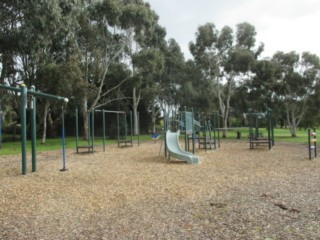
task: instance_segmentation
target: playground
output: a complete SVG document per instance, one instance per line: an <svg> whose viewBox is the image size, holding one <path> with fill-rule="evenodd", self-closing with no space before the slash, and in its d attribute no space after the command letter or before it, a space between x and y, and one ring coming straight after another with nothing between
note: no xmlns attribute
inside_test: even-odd
<svg viewBox="0 0 320 240"><path fill-rule="evenodd" d="M320 192L319 188L320 176L320 163L316 158L309 161L306 151L306 146L294 143L277 143L270 151L266 147L250 150L248 140L223 140L220 148L206 151L197 149L195 154L201 159L201 164L187 164L172 158L169 162L160 151L161 141L155 143L151 140L130 148L120 148L116 145L108 145L105 152L98 146L93 154L76 154L76 149L65 149L68 160L68 171L60 172L62 155L61 151L39 152L37 156L39 171L25 175L21 174L21 155L1 156L0 167L0 239L318 239L320 235ZM28 162L32 158L28 155Z"/></svg>

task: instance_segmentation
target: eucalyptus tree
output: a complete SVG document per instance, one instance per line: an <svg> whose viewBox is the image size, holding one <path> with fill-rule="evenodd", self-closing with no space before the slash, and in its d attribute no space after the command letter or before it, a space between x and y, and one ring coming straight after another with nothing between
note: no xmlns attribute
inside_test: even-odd
<svg viewBox="0 0 320 240"><path fill-rule="evenodd" d="M14 82L16 73L16 58L18 39L18 28L21 21L21 12L18 7L18 3L14 1L7 0L0 3L0 57L1 67L0 80L0 84L5 84L3 83L9 84Z"/></svg>
<svg viewBox="0 0 320 240"><path fill-rule="evenodd" d="M257 58L263 50L263 43L256 49L254 49L256 32L254 27L248 23L241 23L237 25L237 30L235 34L229 26L222 27L221 31L217 30L214 24L208 23L199 27L196 35L196 39L195 43L191 42L189 46L192 54L196 62L204 71L209 79L214 83L216 91L215 95L217 96L222 119L223 127L228 128L228 120L231 106L230 105L231 98L233 97L237 90L243 83L252 79L253 75L251 70ZM224 131L224 136L226 136L226 131Z"/></svg>
<svg viewBox="0 0 320 240"><path fill-rule="evenodd" d="M275 53L272 59L274 62L278 64L278 68L277 81L275 85L276 99L283 104L285 116L285 120L289 127L292 136L296 137L296 130L304 116L308 108L308 101L314 94L319 83L320 65L319 57L306 51L300 55L293 51L288 53L280 52Z"/></svg>
<svg viewBox="0 0 320 240"><path fill-rule="evenodd" d="M133 92L134 107L137 108L139 102L142 94L145 100L149 102L148 107L151 117L153 126L153 132L155 132L155 126L157 111L156 113L157 106L156 100L159 92L162 86L159 85L156 80L163 70L164 66L164 57L160 50L156 48L150 48L148 49L144 49L134 56L133 63L136 69L135 76L135 86L133 89L138 91L138 96L136 95L136 91Z"/></svg>
<svg viewBox="0 0 320 240"><path fill-rule="evenodd" d="M1 28L1 52L3 66L2 83L4 78L6 78L6 82L13 85L22 80L29 87L34 84L37 89L55 94L60 94L60 91L67 88L68 84L60 83L60 79L56 76L48 81L48 76L57 72L56 70L68 61L70 54L69 50L74 39L75 31L77 24L77 13L78 7L82 2L79 0L72 1L56 0L49 1L35 0L28 0L24 1L1 1L1 19L3 16ZM45 100L43 115L43 122L45 125L50 104ZM8 78L9 67L15 71L10 73L12 77ZM61 89L56 87L60 85L64 85ZM45 137L46 128L42 132ZM10 65L8 60L10 55Z"/></svg>
<svg viewBox="0 0 320 240"><path fill-rule="evenodd" d="M150 5L140 0L104 0L97 1L88 6L82 17L81 25L81 29L79 33L78 44L82 54L81 63L83 71L81 81L83 81L82 98L80 103L81 109L84 119L85 136L87 136L87 130L86 113L96 108L104 106L114 99L110 97L114 91L118 91L120 86L125 82L132 78L132 74L127 76L109 89L105 88L107 82L113 80L107 78L107 74L111 65L117 63L124 63L129 71L131 67L131 55L130 48L133 40L138 44L143 42L147 33L153 27L156 22L157 18L154 12L150 10Z"/></svg>
<svg viewBox="0 0 320 240"><path fill-rule="evenodd" d="M272 107L274 100L275 91L274 86L276 82L278 73L278 66L275 62L268 59L264 59L262 60L258 60L254 66L252 70L254 74L252 80L245 83L244 88L247 93L246 101L247 109L250 108L261 111L267 106Z"/></svg>
<svg viewBox="0 0 320 240"><path fill-rule="evenodd" d="M0 71L0 84L6 84L13 85L16 79L17 67L17 63L16 58L18 42L18 27L21 20L21 13L18 8L18 3L15 1L5 0L0 2ZM18 101L15 94L2 94L3 90L0 90L2 106L2 119L5 124L6 115L10 116L12 111L18 107ZM9 116L9 124L11 120Z"/></svg>
<svg viewBox="0 0 320 240"><path fill-rule="evenodd" d="M159 77L158 82L161 87L160 91L158 95L158 101L161 105L162 109L166 109L168 111L175 108L176 109L180 106L181 102L180 101L178 92L183 86L183 81L185 78L185 70L186 66L185 63L185 59L180 47L174 39L170 39L166 48L164 52L165 56L165 65L163 73Z"/></svg>
<svg viewBox="0 0 320 240"><path fill-rule="evenodd" d="M214 101L217 99L210 97L215 94L213 92L213 86L212 82L208 80L201 70L196 64L193 60L188 60L184 65L178 80L179 86L176 91L176 101L179 106L185 106L190 109L192 107L194 111L208 113L216 106Z"/></svg>
<svg viewBox="0 0 320 240"><path fill-rule="evenodd" d="M133 74L132 101L133 112L135 118L137 115L137 110L142 96L149 104L147 104L151 113L151 118L153 123L153 127L155 130L155 120L158 108L156 108L155 100L157 96L157 92L159 91L159 86L157 82L158 77L162 72L164 68L164 55L163 53L166 46L165 36L166 32L164 28L157 24L155 24L145 36L144 41L139 44L140 51L136 51L132 56ZM137 124L134 124L134 132L137 133L138 129ZM137 119L134 119L134 123L137 123Z"/></svg>

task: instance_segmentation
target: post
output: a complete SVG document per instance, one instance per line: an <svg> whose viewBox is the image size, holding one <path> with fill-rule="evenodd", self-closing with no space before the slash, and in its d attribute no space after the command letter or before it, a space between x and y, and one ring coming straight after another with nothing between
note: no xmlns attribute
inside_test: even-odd
<svg viewBox="0 0 320 240"><path fill-rule="evenodd" d="M90 145L91 139L91 121L90 112L88 112L87 115L88 123L87 128L88 126L88 145Z"/></svg>
<svg viewBox="0 0 320 240"><path fill-rule="evenodd" d="M271 134L272 142L272 146L274 146L274 132L273 117L273 112L270 108L269 112L270 110L270 117L271 125L270 123L271 127Z"/></svg>
<svg viewBox="0 0 320 240"><path fill-rule="evenodd" d="M191 118L191 127L192 131L191 129L192 133L192 149L194 155L195 153L195 135L194 120L194 110L192 107ZM189 143L189 140L188 141Z"/></svg>
<svg viewBox="0 0 320 240"><path fill-rule="evenodd" d="M2 100L0 97L0 150L2 147Z"/></svg>
<svg viewBox="0 0 320 240"><path fill-rule="evenodd" d="M314 144L314 156L316 159L317 155L317 151L316 140L317 142L316 135L316 130L317 129L313 128L313 132Z"/></svg>
<svg viewBox="0 0 320 240"><path fill-rule="evenodd" d="M31 129L32 147L32 172L36 172L37 171L37 167L36 150L36 98L33 94L32 96L31 105ZM31 88L32 91L35 91L35 86L32 85Z"/></svg>
<svg viewBox="0 0 320 240"><path fill-rule="evenodd" d="M309 157L310 161L312 157L312 150L311 142L311 138L310 134L311 136L310 128L308 128L308 143Z"/></svg>
<svg viewBox="0 0 320 240"><path fill-rule="evenodd" d="M76 150L78 154L78 140L79 136L78 121L78 110L77 108L75 112L76 114Z"/></svg>
<svg viewBox="0 0 320 240"><path fill-rule="evenodd" d="M105 110L102 110L103 124L103 151L105 151L105 142L106 134L105 131L106 133L105 120Z"/></svg>
<svg viewBox="0 0 320 240"><path fill-rule="evenodd" d="M271 126L272 128L271 123L271 115L269 110L267 110L267 123L268 127L267 125L268 137L268 144L269 150L270 150L272 146L271 131Z"/></svg>
<svg viewBox="0 0 320 240"><path fill-rule="evenodd" d="M133 147L133 118L132 111L130 111L130 128L131 140L130 138L131 142L131 146Z"/></svg>
<svg viewBox="0 0 320 240"><path fill-rule="evenodd" d="M125 131L125 144L128 144L126 143L127 139L127 114L124 114L124 121L125 127L124 125Z"/></svg>
<svg viewBox="0 0 320 240"><path fill-rule="evenodd" d="M64 107L62 104L62 147L63 163L63 168L59 171L67 171L66 165L66 161L65 146L65 128L64 113Z"/></svg>
<svg viewBox="0 0 320 240"><path fill-rule="evenodd" d="M26 117L26 112L27 94L27 90L26 86L22 85L21 88L21 130L21 144L22 162L22 174L25 175L27 174L27 168L26 149L27 134Z"/></svg>
<svg viewBox="0 0 320 240"><path fill-rule="evenodd" d="M117 113L117 134L118 144L118 148L120 145L120 141L119 143L120 139L120 135L119 120L119 113Z"/></svg>
<svg viewBox="0 0 320 240"><path fill-rule="evenodd" d="M220 124L220 119L219 112L217 112L217 126L218 130L217 134L218 138L218 146L220 149L220 130L219 132Z"/></svg>
<svg viewBox="0 0 320 240"><path fill-rule="evenodd" d="M137 114L137 119L138 123L137 121L138 129L138 146L140 146L140 116L138 111Z"/></svg>
<svg viewBox="0 0 320 240"><path fill-rule="evenodd" d="M92 114L91 118L92 116L92 123L91 121L92 127L92 131L91 129L92 136L91 140L92 148L92 154L94 151L94 133L95 135L94 130L94 118L95 110L93 109L91 114Z"/></svg>

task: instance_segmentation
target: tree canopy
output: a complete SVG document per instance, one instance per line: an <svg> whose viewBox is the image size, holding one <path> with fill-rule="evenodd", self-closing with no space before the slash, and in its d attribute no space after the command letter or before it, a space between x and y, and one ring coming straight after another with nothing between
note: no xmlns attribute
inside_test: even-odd
<svg viewBox="0 0 320 240"><path fill-rule="evenodd" d="M149 4L142 0L76 0L72 1L60 0L45 1L41 0L12 1L4 0L0 4L0 84L15 86L23 82L30 88L32 84L39 90L53 94L70 97L69 110L79 109L82 114L84 137L88 134L87 113L98 108L106 108L132 110L134 113L135 127L137 127L137 112L142 110L150 122L144 131L155 131L157 120L165 110L192 107L198 111L210 113L219 111L224 128L229 126L230 113L245 113L251 108L261 111L267 106L273 109L279 126L288 126L294 137L298 126L304 127L319 124L317 106L320 100L319 95L320 90L319 79L320 62L318 56L308 52L298 53L294 51L285 53L280 50L267 59L261 57L264 47L263 43L257 44L255 27L247 22L237 24L234 29L230 25L217 29L214 23L205 23L196 29L194 39L190 39L189 49L194 59L186 60L176 39L166 39L166 29L158 23L159 17ZM37 114L40 119L39 124L44 142L48 131L55 129L60 120L60 115L56 103L46 100L38 99L39 109ZM10 118L6 118L12 110L17 113L11 115L18 119L20 105L16 95L8 94L1 90L4 122L14 121Z"/></svg>

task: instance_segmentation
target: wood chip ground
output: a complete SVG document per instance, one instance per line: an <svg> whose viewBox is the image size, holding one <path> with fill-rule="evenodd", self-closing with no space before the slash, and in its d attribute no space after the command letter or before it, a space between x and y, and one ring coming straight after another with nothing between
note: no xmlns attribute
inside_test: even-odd
<svg viewBox="0 0 320 240"><path fill-rule="evenodd" d="M30 173L31 165L28 160L28 172L26 176L21 175L21 155L9 156L0 156L0 239L190 239L320 239L320 159L309 160L307 146L303 145L278 143L269 151L265 148L250 150L248 141L222 141L220 149L212 151L197 150L196 154L201 158L201 165L190 165L175 160L167 161L162 154L159 143L146 142L132 148L120 148L108 145L105 153L99 147L94 154L77 154L72 149L67 151L67 172L60 172L62 161L61 151L46 152L38 153L38 172Z"/></svg>

